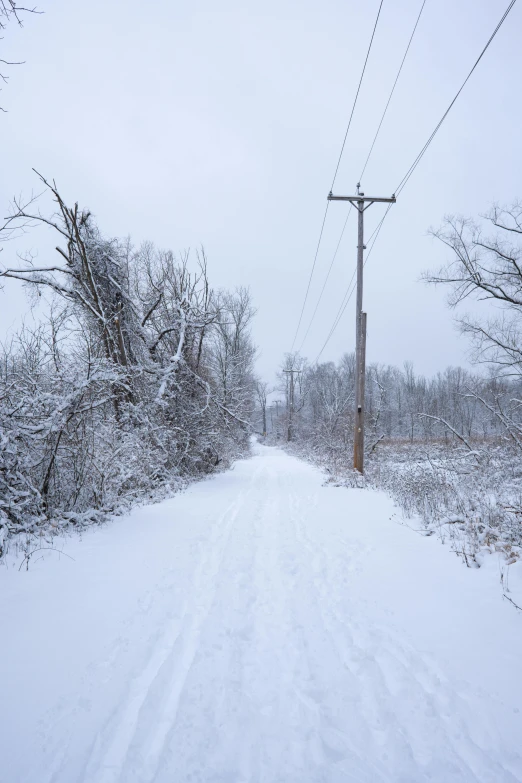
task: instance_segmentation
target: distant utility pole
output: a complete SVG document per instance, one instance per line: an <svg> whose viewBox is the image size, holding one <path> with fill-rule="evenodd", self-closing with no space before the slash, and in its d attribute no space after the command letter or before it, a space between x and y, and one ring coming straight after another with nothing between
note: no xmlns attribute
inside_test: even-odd
<svg viewBox="0 0 522 783"><path fill-rule="evenodd" d="M279 433L279 404L281 404L281 400L275 400L274 402L276 410L276 437L278 440L280 436Z"/></svg>
<svg viewBox="0 0 522 783"><path fill-rule="evenodd" d="M276 431L276 435L278 438L278 425L279 415L278 406L280 401L276 400L271 404L270 408L271 418L271 422L272 434ZM275 431L274 429L274 409L276 412L276 418Z"/></svg>
<svg viewBox="0 0 522 783"><path fill-rule="evenodd" d="M287 441L292 441L294 433L293 429L294 407L294 373L299 373L302 371L294 369L288 370L283 370L283 372L290 374L290 381L289 404L288 429L287 430Z"/></svg>
<svg viewBox="0 0 522 783"><path fill-rule="evenodd" d="M347 201L352 203L358 211L358 238L357 271L356 327L356 378L355 411L354 446L354 468L362 474L364 473L364 408L365 386L366 340L366 331L367 315L362 309L363 299L364 235L364 211L375 202L392 203L396 202L395 194L391 198L371 197L365 197L364 193L360 191L360 183L357 183L357 196L337 196L329 192L328 201Z"/></svg>

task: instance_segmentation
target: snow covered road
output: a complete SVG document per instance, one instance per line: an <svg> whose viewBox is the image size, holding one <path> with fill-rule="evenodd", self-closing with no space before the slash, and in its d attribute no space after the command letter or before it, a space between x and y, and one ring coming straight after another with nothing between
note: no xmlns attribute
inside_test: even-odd
<svg viewBox="0 0 522 783"><path fill-rule="evenodd" d="M502 599L494 566L470 572L437 540L420 536L389 519L395 512L391 501L381 493L328 487L318 470L277 450L256 445L255 456L163 503L142 508L65 544L71 559L51 553L20 574L15 567L0 569L0 668L0 780L4 783L218 783L421 783L522 781L522 617Z"/></svg>

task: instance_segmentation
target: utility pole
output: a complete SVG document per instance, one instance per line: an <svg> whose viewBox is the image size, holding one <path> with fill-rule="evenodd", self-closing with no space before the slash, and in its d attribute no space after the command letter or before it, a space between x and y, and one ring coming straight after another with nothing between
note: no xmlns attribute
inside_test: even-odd
<svg viewBox="0 0 522 783"><path fill-rule="evenodd" d="M280 402L279 400L275 400L271 405L269 410L271 415L271 428L272 434L276 433L276 437L278 438L278 425L279 417L278 406ZM274 409L276 412L276 416L275 431L274 429Z"/></svg>
<svg viewBox="0 0 522 783"><path fill-rule="evenodd" d="M356 368L355 401L354 452L354 468L362 474L364 473L364 408L365 386L366 343L366 332L367 314L362 310L363 304L363 290L364 246L364 211L374 203L379 202L392 204L396 202L395 194L391 198L371 197L365 197L364 193L360 191L360 183L357 183L357 196L337 196L329 192L328 201L346 201L351 202L358 212L357 283L356 306Z"/></svg>
<svg viewBox="0 0 522 783"><path fill-rule="evenodd" d="M288 425L287 434L287 441L291 441L293 438L293 427L294 405L294 373L299 373L302 371L294 369L284 370L282 371L290 375L289 409Z"/></svg>
<svg viewBox="0 0 522 783"><path fill-rule="evenodd" d="M280 400L275 400L276 412L276 439L279 439L279 412L278 407L281 402Z"/></svg>

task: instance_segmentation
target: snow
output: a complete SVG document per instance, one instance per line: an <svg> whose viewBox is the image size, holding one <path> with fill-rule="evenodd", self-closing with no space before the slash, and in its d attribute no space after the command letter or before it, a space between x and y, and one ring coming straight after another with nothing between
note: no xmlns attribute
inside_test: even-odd
<svg viewBox="0 0 522 783"><path fill-rule="evenodd" d="M180 783L184 782L261 783L421 783L522 781L522 615L501 596L499 562L491 555L480 569L468 569L434 537L420 536L405 525L386 494L326 486L319 470L276 449L257 445L254 457L157 505L144 507L63 544L68 557L47 550L33 556L27 572L12 561L0 571L0 664L3 677L0 700L0 780L4 783ZM522 603L522 573L518 563L509 572L510 597Z"/></svg>

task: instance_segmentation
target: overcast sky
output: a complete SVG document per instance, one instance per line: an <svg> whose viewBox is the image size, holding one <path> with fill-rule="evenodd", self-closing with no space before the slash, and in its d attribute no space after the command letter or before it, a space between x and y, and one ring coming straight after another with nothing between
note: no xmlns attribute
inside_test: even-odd
<svg viewBox="0 0 522 783"><path fill-rule="evenodd" d="M1 57L27 62L10 70L11 79L1 95L2 169L0 197L5 213L12 195L38 188L31 167L56 180L65 197L93 210L105 235L131 235L136 244L147 238L176 251L204 244L209 259L211 283L216 287L250 286L258 312L253 333L260 348L259 373L270 379L293 339L314 254L325 205L380 0L265 1L209 0L104 1L40 0L43 15L27 18L24 30L7 29ZM366 268L364 309L368 311L368 361L398 364L411 359L419 372L432 373L448 365L466 364L466 342L456 334L443 292L418 282L421 271L444 262L445 249L426 235L429 227L439 225L445 213L480 214L494 201L509 202L521 195L520 101L522 5L517 3L388 218ZM428 0L362 185L367 195L390 196L446 108L503 13L508 0ZM422 0L385 0L335 189L339 193L353 193ZM313 361L325 339L355 267L356 221L352 215L303 353ZM341 231L347 207L335 202L330 209L303 325L307 325ZM0 295L0 332L4 337L29 307L22 288L9 280ZM354 300L321 358L335 359L354 346ZM21 246L4 245L1 261L8 264L18 246L31 249L47 260L50 240L39 230L24 238ZM366 212L368 236L384 212L381 204Z"/></svg>

